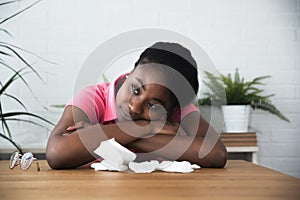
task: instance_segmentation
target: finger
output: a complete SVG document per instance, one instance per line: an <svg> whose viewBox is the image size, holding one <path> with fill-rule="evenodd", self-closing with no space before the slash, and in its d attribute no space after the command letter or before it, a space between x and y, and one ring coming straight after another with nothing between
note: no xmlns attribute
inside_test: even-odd
<svg viewBox="0 0 300 200"><path fill-rule="evenodd" d="M65 130L69 131L73 131L77 129L76 128L73 124L73 126L66 127L68 128Z"/></svg>
<svg viewBox="0 0 300 200"><path fill-rule="evenodd" d="M75 124L75 128L78 129L80 129L84 127L84 124L82 122L78 122L80 123Z"/></svg>
<svg viewBox="0 0 300 200"><path fill-rule="evenodd" d="M83 128L85 126L81 123L77 123L74 125L70 126L65 130L69 131L72 131Z"/></svg>

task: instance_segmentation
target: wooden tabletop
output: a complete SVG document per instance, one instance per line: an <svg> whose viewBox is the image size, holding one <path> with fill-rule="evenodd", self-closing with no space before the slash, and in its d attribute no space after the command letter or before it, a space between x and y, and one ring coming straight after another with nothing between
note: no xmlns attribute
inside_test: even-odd
<svg viewBox="0 0 300 200"><path fill-rule="evenodd" d="M23 171L18 167L12 170L8 169L8 161L0 161L0 199L4 200L9 199L63 199L128 199L132 200L136 199L140 200L149 199L216 199L237 199L241 200L246 199L282 199L300 199L300 179L295 178L260 166L244 161L229 161L224 169L206 169L202 168L191 173L184 174L179 173L156 172L149 174L136 174L129 172L108 172L98 171L96 172L92 169L51 170L45 161L39 161L41 168L40 172L35 172L35 164L27 171Z"/></svg>

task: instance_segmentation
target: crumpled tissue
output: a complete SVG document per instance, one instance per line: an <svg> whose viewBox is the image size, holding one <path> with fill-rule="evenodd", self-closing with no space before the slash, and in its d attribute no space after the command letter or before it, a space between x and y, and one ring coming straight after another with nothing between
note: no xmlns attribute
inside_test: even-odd
<svg viewBox="0 0 300 200"><path fill-rule="evenodd" d="M96 149L94 151L97 155L103 158L102 162L94 163L90 167L95 169L95 171L103 170L114 171L126 171L130 170L136 173L150 173L157 170L161 171L170 172L175 172L188 173L200 168L197 164L192 164L187 161L164 161L160 162L156 160L147 161L143 162L134 162L137 156L136 154L130 151L117 142L116 142L114 138L101 142L100 146Z"/></svg>

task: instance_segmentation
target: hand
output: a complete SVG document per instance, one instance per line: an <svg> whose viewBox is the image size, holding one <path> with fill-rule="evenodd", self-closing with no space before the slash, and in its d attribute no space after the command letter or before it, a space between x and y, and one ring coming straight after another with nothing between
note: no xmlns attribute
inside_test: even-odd
<svg viewBox="0 0 300 200"><path fill-rule="evenodd" d="M75 124L71 126L70 126L66 129L68 132L72 132L86 127L87 127L92 125L84 121L80 121Z"/></svg>

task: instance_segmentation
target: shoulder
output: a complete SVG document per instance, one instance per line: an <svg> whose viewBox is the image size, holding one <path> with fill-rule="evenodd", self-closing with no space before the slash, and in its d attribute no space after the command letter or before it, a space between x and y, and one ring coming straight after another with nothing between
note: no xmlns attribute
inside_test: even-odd
<svg viewBox="0 0 300 200"><path fill-rule="evenodd" d="M104 116L102 116L102 112L97 112L100 110L104 110L105 106L106 96L107 90L110 83L99 83L101 84L90 85L76 93L73 97L66 105L67 106L74 106L81 109L88 117L91 123L93 124L98 122L98 119L100 119Z"/></svg>
<svg viewBox="0 0 300 200"><path fill-rule="evenodd" d="M199 112L198 108L192 103L189 103L189 104L181 108L177 108L173 111L172 120L174 122L179 122L184 118L191 113L195 112Z"/></svg>
<svg viewBox="0 0 300 200"><path fill-rule="evenodd" d="M182 108L181 110L181 114L183 117L192 112L197 112L199 111L197 107L192 103L189 103L189 104Z"/></svg>
<svg viewBox="0 0 300 200"><path fill-rule="evenodd" d="M95 100L99 100L99 97L103 97L107 87L108 87L108 83L103 83L99 84L93 85L88 86L81 90L75 93L75 94L73 97L67 104L68 105L79 104L77 103L81 104L81 102L91 101L94 102Z"/></svg>

